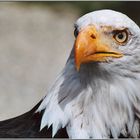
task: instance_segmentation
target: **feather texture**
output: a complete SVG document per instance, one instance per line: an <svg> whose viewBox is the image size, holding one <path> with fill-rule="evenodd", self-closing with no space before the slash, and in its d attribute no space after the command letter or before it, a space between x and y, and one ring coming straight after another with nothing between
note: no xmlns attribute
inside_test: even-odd
<svg viewBox="0 0 140 140"><path fill-rule="evenodd" d="M53 137L59 129L66 127L68 134L70 138L108 138L112 136L113 138L117 138L121 135L128 137L138 137L139 135L140 99L140 55L139 57L140 51L140 30L138 26L130 19L126 16L120 13L114 11L106 10L101 10L86 15L79 19L76 23L76 25L79 30L85 26L91 24L95 24L96 26L103 25L107 25L112 26L116 28L124 27L130 29L133 34L134 34L129 43L122 47L118 46L125 55L123 58L118 59L114 59L106 63L90 63L81 65L80 71L78 73L76 70L74 60L74 48L61 74L57 77L56 81L41 104L37 111L42 111L40 110L45 109L42 119L41 124L41 129L47 126L53 126Z"/></svg>

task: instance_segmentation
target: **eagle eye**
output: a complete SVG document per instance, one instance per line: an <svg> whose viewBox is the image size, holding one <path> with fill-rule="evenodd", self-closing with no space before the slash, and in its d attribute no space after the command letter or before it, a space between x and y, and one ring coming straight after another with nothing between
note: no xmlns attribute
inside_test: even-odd
<svg viewBox="0 0 140 140"><path fill-rule="evenodd" d="M79 32L78 33L78 29L76 27L74 31L74 36L77 37Z"/></svg>
<svg viewBox="0 0 140 140"><path fill-rule="evenodd" d="M115 31L114 35L114 39L119 43L126 43L128 39L128 32L125 30L123 30L119 31L121 30L117 31L119 30Z"/></svg>

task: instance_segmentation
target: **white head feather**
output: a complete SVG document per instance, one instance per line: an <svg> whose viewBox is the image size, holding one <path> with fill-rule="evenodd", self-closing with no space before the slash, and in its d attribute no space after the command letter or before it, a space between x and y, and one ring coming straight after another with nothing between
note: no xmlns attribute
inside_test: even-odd
<svg viewBox="0 0 140 140"><path fill-rule="evenodd" d="M76 25L78 25L79 28L82 28L90 24L93 24L97 26L95 27L97 27L101 25L105 25L114 27L118 28L123 27L128 27L131 31L131 28L134 32L139 33L140 33L139 28L134 21L133 21L127 16L126 15L119 12L118 12L111 10L98 10L100 11L96 11L86 14L77 20Z"/></svg>
<svg viewBox="0 0 140 140"><path fill-rule="evenodd" d="M138 137L139 133L140 101L140 47L140 30L138 26L129 18L125 15L121 13L110 10L102 10L89 13L80 18L76 23L76 27L80 30L84 27L90 24L94 24L98 28L103 25L111 26L115 28L119 28L123 27L128 28L133 35L129 41L125 46L119 47L120 50L124 53L124 57L117 59L107 63L94 63L86 64L82 65L79 72L76 71L74 61L74 54L73 50L63 70L57 78L56 81L51 88L38 109L38 111L45 110L42 118L41 125L41 129L47 126L52 125L53 129L53 136L62 127L66 127L68 134L70 138L108 138L112 135L115 139L121 134L125 136Z"/></svg>

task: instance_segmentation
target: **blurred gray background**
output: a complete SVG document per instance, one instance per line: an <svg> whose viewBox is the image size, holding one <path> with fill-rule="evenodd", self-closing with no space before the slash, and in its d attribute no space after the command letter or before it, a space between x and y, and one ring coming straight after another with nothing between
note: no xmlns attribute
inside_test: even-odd
<svg viewBox="0 0 140 140"><path fill-rule="evenodd" d="M31 109L36 103L40 101L43 96L47 93L48 88L55 79L55 78L64 66L69 54L72 47L74 38L73 35L73 23L76 18L76 12L67 6L68 7L62 11L58 12L59 9L54 10L50 7L46 5L45 7L40 6L36 5L31 5L12 2L13 3L0 3L0 113L0 120L1 120L13 117L23 113Z"/></svg>
<svg viewBox="0 0 140 140"><path fill-rule="evenodd" d="M140 23L139 12L140 2L121 2L116 2L0 2L0 113L0 120L2 120L17 116L28 111L44 97L47 93L47 91L55 79L58 74L63 68L71 50L74 41L73 30L73 26L74 22L78 19L78 17L88 12L93 11L99 9L113 9L122 12L126 14L138 23Z"/></svg>

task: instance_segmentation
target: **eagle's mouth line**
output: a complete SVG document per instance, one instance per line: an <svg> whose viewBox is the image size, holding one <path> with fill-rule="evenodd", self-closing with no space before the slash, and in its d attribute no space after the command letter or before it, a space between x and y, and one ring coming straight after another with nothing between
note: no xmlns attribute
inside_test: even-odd
<svg viewBox="0 0 140 140"><path fill-rule="evenodd" d="M114 52L96 52L92 55L97 54L111 54L118 55L118 53Z"/></svg>
<svg viewBox="0 0 140 140"><path fill-rule="evenodd" d="M90 54L86 55L86 57L93 55L94 56L95 55L102 54L106 55L105 54L107 55L108 54L117 56L120 55L119 53L115 52L103 52L99 51L101 52L88 53Z"/></svg>

